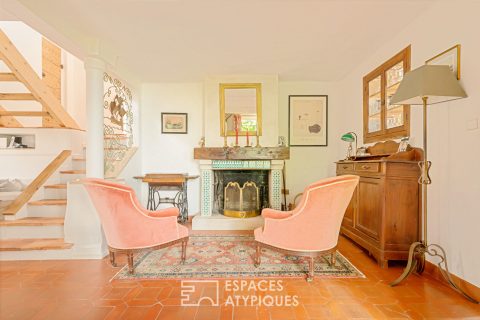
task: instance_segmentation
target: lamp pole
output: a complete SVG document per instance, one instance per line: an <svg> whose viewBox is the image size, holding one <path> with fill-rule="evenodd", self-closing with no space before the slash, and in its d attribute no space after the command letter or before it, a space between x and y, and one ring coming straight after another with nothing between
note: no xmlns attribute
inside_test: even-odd
<svg viewBox="0 0 480 320"><path fill-rule="evenodd" d="M432 183L429 173L431 167L431 163L428 159L427 154L427 107L428 97L424 96L422 97L423 105L423 137L424 159L418 163L422 173L418 181L422 186L422 200L423 222L423 227L422 240L419 242L415 242L410 246L409 253L408 263L401 276L391 283L390 286L396 286L408 278L411 273L415 271L419 274L423 273L425 266L425 258L426 254L439 259L437 265L441 274L452 289L462 295L468 300L479 305L479 302L464 291L457 285L451 277L448 268L445 250L440 245L434 244L428 244L427 229L428 218L427 213L427 186Z"/></svg>

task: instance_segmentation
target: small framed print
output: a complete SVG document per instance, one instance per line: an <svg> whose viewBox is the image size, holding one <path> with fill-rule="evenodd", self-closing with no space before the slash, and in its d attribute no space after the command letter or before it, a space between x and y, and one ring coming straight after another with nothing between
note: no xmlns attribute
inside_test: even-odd
<svg viewBox="0 0 480 320"><path fill-rule="evenodd" d="M289 142L290 146L328 146L328 95L289 95Z"/></svg>
<svg viewBox="0 0 480 320"><path fill-rule="evenodd" d="M188 134L188 113L161 113L162 127L162 134Z"/></svg>
<svg viewBox="0 0 480 320"><path fill-rule="evenodd" d="M458 80L460 80L460 56L461 46L458 44L448 49L441 53L426 61L425 64L430 65L448 65L453 73L456 75Z"/></svg>

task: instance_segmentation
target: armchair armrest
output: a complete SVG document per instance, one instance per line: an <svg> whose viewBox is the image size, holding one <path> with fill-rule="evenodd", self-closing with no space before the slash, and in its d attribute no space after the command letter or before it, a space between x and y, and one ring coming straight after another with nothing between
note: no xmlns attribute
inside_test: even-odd
<svg viewBox="0 0 480 320"><path fill-rule="evenodd" d="M135 207L145 215L151 217L168 217L173 216L177 217L179 214L179 209L175 207L167 208L157 211L152 211L147 209L141 205L137 197L131 197L131 201L132 200Z"/></svg>
<svg viewBox="0 0 480 320"><path fill-rule="evenodd" d="M264 218L275 219L283 219L292 216L292 212L289 211L285 212L267 208L265 209L263 209L261 214Z"/></svg>

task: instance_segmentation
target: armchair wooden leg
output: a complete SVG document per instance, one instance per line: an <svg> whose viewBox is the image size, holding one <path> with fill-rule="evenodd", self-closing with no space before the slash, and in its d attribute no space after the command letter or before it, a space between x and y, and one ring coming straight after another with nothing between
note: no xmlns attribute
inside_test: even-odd
<svg viewBox="0 0 480 320"><path fill-rule="evenodd" d="M116 259L115 252L113 251L109 251L109 256L110 262L113 267L117 267L116 261L115 257Z"/></svg>
<svg viewBox="0 0 480 320"><path fill-rule="evenodd" d="M186 252L187 244L188 240L182 240L181 244L182 246L181 260L181 264L184 264L186 259Z"/></svg>
<svg viewBox="0 0 480 320"><path fill-rule="evenodd" d="M133 257L133 252L128 252L127 254L128 262L129 272L130 274L134 274L134 270Z"/></svg>
<svg viewBox="0 0 480 320"><path fill-rule="evenodd" d="M314 279L314 256L310 256L309 265L309 271L306 280L308 282L312 282Z"/></svg>
<svg viewBox="0 0 480 320"><path fill-rule="evenodd" d="M261 259L261 249L259 244L257 242L256 247L256 252L254 265L257 269L260 265Z"/></svg>

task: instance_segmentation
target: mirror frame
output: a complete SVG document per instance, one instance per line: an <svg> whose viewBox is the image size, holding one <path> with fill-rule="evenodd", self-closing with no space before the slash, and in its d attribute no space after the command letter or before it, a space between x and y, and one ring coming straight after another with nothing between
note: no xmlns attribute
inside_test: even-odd
<svg viewBox="0 0 480 320"><path fill-rule="evenodd" d="M255 89L256 91L257 130L258 131L253 132L253 131L248 134L262 136L262 83L220 83L219 87L220 107L220 136L225 136L225 89ZM235 136L235 131L231 130L226 133L227 136ZM239 131L239 136L246 136L246 131Z"/></svg>

